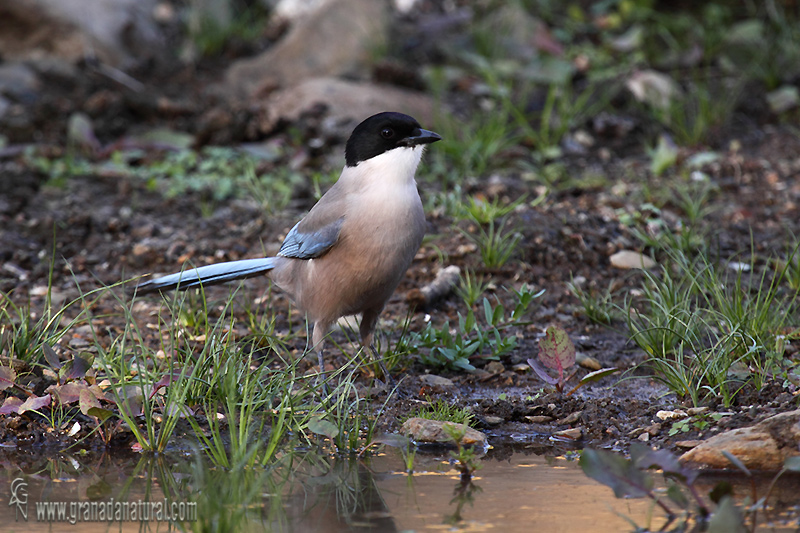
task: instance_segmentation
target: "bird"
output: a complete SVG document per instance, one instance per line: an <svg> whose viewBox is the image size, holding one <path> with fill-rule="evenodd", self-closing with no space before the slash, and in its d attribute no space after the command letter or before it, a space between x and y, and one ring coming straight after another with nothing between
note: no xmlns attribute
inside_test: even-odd
<svg viewBox="0 0 800 533"><path fill-rule="evenodd" d="M416 119L400 112L383 112L368 117L356 126L345 144L345 165L337 181L287 234L276 256L225 262L186 270L140 283L136 288L137 293L204 287L265 274L304 311L313 327L311 347L317 351L320 376L324 373L324 339L340 317L361 314L359 330L362 348L372 350L386 379L392 380L372 342L379 316L419 250L426 230L426 220L415 178L416 171L427 145L443 139L439 134L422 128Z"/></svg>

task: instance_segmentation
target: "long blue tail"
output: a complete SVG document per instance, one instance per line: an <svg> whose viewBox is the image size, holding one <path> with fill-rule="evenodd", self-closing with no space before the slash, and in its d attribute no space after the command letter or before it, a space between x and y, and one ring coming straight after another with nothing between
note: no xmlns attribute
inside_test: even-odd
<svg viewBox="0 0 800 533"><path fill-rule="evenodd" d="M276 256L267 258L247 259L221 263L190 269L177 273L157 278L138 285L136 289L137 293L145 293L157 291L178 290L184 290L195 287L220 284L228 281L259 276L275 267Z"/></svg>

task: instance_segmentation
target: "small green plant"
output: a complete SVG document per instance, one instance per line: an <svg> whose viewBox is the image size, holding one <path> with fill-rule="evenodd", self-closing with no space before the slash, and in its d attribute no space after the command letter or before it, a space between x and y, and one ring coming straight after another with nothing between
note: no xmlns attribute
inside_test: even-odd
<svg viewBox="0 0 800 533"><path fill-rule="evenodd" d="M623 312L627 322L628 329L633 340L652 357L665 356L672 353L681 342L698 342L698 317L694 310L695 306L693 298L696 294L696 286L692 280L674 276L671 266L664 266L659 274L648 271L642 272L645 278L642 288L642 296L639 300L646 308L640 312L633 305L633 299L626 299Z"/></svg>
<svg viewBox="0 0 800 533"><path fill-rule="evenodd" d="M482 468L476 453L474 447L464 446L463 441L468 428L465 424L455 424L447 423L443 425L443 430L449 437L456 447L456 450L450 452L451 457L456 463L462 480L469 480L475 471Z"/></svg>
<svg viewBox="0 0 800 533"><path fill-rule="evenodd" d="M666 135L660 135L656 146L647 150L651 160L650 167L651 173L655 176L660 176L665 172L676 164L678 153L678 148L672 140Z"/></svg>
<svg viewBox="0 0 800 533"><path fill-rule="evenodd" d="M693 227L698 227L704 220L709 215L714 212L714 208L710 203L711 198L717 187L707 179L702 181L691 181L674 186L670 189L672 198L674 198L676 204L683 212L686 218L686 225Z"/></svg>
<svg viewBox="0 0 800 533"><path fill-rule="evenodd" d="M790 243L787 247L786 259L775 260L776 271L777 269L785 279L791 289L795 291L800 291L800 241L793 239L795 243Z"/></svg>
<svg viewBox="0 0 800 533"><path fill-rule="evenodd" d="M618 314L618 309L613 302L615 280L610 281L608 287L605 291L599 291L595 289L586 290L580 285L576 284L573 280L567 284L568 289L579 301L581 305L583 313L589 320L595 323L607 325L611 323Z"/></svg>
<svg viewBox="0 0 800 533"><path fill-rule="evenodd" d="M697 77L684 92L671 98L669 104L665 110L652 108L656 119L670 129L676 140L680 145L694 146L707 141L712 133L719 130L733 115L733 111L737 105L741 89L742 82L738 79L704 79ZM719 93L725 93L724 99L719 97Z"/></svg>
<svg viewBox="0 0 800 533"><path fill-rule="evenodd" d="M723 413L713 413L707 414L703 413L693 416L683 418L674 422L668 432L669 436L673 436L682 433L688 432L694 429L702 432L712 424L717 422L725 416Z"/></svg>
<svg viewBox="0 0 800 533"><path fill-rule="evenodd" d="M488 224L498 219L505 217L511 213L526 200L526 196L524 195L507 205L502 205L500 199L496 198L490 201L473 196L469 197L467 204L461 204L461 213L458 213L458 218L475 221L473 222L484 225Z"/></svg>
<svg viewBox="0 0 800 533"><path fill-rule="evenodd" d="M507 231L505 227L507 221L503 220L498 224L493 220L484 226L479 224L477 226L477 233L473 234L459 228L463 235L477 246L484 265L488 268L498 268L503 266L516 253L517 247L523 236L515 230Z"/></svg>
<svg viewBox="0 0 800 533"><path fill-rule="evenodd" d="M493 110L474 112L466 122L451 115L439 114L434 121L434 130L443 137L440 148L432 152L427 164L431 173L436 176L445 190L468 176L479 177L503 165L503 152L516 145L519 139L506 113ZM434 92L442 99L444 73L435 70L432 81Z"/></svg>
<svg viewBox="0 0 800 533"><path fill-rule="evenodd" d="M396 348L399 352L418 355L422 363L428 366L471 371L475 368L469 360L474 356L479 356L483 359L496 359L516 347L517 340L515 336L507 336L503 333L510 328L525 324L524 318L533 302L542 295L544 291L534 292L527 286L523 286L519 291L512 290L516 300L515 308L508 314L502 304L493 305L487 298L483 298L483 324L479 322L475 312L470 307L466 316L459 314L456 330L451 330L450 323L446 322L438 328L429 323L421 332L411 332L399 340Z"/></svg>
<svg viewBox="0 0 800 533"><path fill-rule="evenodd" d="M535 145L538 154L548 159L560 154L559 145L567 133L572 129L581 125L588 119L606 108L610 99L610 92L603 90L599 84L589 83L581 89L576 89L570 80L554 80L548 86L543 107L537 117L532 117L525 107L536 86L528 80L522 80L518 83L501 75L494 67L493 63L473 55L475 66L491 88L503 111L502 115L509 117L517 128L522 138Z"/></svg>
<svg viewBox="0 0 800 533"><path fill-rule="evenodd" d="M202 428L195 417L187 417L213 464L228 468L240 465L252 467L256 464L266 465L274 456L288 431L288 422L292 402L300 403L303 392L291 391L298 385L294 366L297 362L286 362L288 369L270 377L267 366L257 364L252 355L230 354L223 351L216 351L213 366L213 387L205 397L204 407L207 423L207 431ZM227 426L227 434L224 435L218 416L219 404Z"/></svg>
<svg viewBox="0 0 800 533"><path fill-rule="evenodd" d="M460 285L455 289L456 293L461 297L468 308L472 308L480 299L490 284L484 281L483 277L475 274L467 268L462 275Z"/></svg>
<svg viewBox="0 0 800 533"><path fill-rule="evenodd" d="M574 375L575 369L568 374L564 373L575 365L575 347L565 330L556 326L547 327L545 336L539 339L539 349L538 360L531 358L526 360L539 377L549 384L554 386L558 392L563 392L567 381ZM575 387L566 394L571 395L579 388L589 383L596 381L617 371L617 368L605 368L590 373L583 377ZM547 368L557 371L558 377L552 377L547 370Z"/></svg>
<svg viewBox="0 0 800 533"><path fill-rule="evenodd" d="M153 156L142 164L142 150L119 151L112 154L108 160L96 163L72 155L51 159L31 153L25 156L32 167L48 175L53 180L62 181L71 177L112 171L144 182L149 189L160 192L168 199L190 193L196 195L201 213L208 217L222 202L232 198L253 198L266 210L275 211L284 208L290 200L295 189L305 182L305 177L294 171L283 169L267 172L260 170L261 161L243 151L225 147L206 147L198 151L184 148Z"/></svg>
<svg viewBox="0 0 800 533"><path fill-rule="evenodd" d="M29 363L36 363L44 359L44 346L53 347L66 335L69 330L83 323L88 318L87 307L95 304L105 292L104 288L92 290L65 304L57 305L52 300L53 291L52 282L55 261L52 259L43 309L38 311L32 309L30 301L24 305L18 305L13 302L11 295L0 292L0 352ZM69 318L70 313L82 304L83 305L73 318Z"/></svg>
<svg viewBox="0 0 800 533"><path fill-rule="evenodd" d="M212 56L220 54L231 39L235 38L241 41L255 41L261 34L264 22L267 16L263 7L258 4L251 4L234 0L225 0L217 2L210 2L193 1L189 10L187 27L189 39L200 56Z"/></svg>
<svg viewBox="0 0 800 533"><path fill-rule="evenodd" d="M417 417L432 420L452 422L458 424L464 424L468 426L473 423L474 415L468 408L464 408L449 404L444 399L437 399L432 401L428 398L428 405L420 407L411 414L408 418Z"/></svg>
<svg viewBox="0 0 800 533"><path fill-rule="evenodd" d="M797 289L792 288L791 269L780 267L777 262L758 258L751 244L750 262L734 261L710 261L707 244L702 244L691 251L669 237L666 231L660 249L665 253L660 271L643 271L644 280L640 296L626 299L623 310L631 337L650 357L647 363L653 368L656 377L681 396L690 398L696 407L709 398L719 398L727 407L745 386L751 385L759 389L773 376L782 374L787 363L783 361L787 335L796 330ZM703 208L701 203L687 210L698 214Z"/></svg>
<svg viewBox="0 0 800 533"><path fill-rule="evenodd" d="M503 103L507 110L513 117L527 139L533 142L542 157L555 156L560 154L558 147L564 137L570 130L583 124L586 120L602 111L608 104L609 97L596 85L591 84L577 93L571 84L571 81L563 84L553 84L549 86L544 106L538 118L538 123L528 120L520 107L514 104L508 99L503 99Z"/></svg>
<svg viewBox="0 0 800 533"><path fill-rule="evenodd" d="M405 437L406 441L405 446L401 449L401 453L404 459L405 469L407 473L413 473L414 469L414 462L416 455L416 446L410 438Z"/></svg>

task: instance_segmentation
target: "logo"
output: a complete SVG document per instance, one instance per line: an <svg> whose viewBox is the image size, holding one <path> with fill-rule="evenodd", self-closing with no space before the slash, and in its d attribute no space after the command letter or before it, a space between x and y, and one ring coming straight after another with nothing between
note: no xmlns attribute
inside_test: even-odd
<svg viewBox="0 0 800 533"><path fill-rule="evenodd" d="M11 497L9 502L9 506L12 506L16 505L16 520L19 521L19 515L21 514L24 520L28 521L28 510L27 505L28 501L27 484L24 478L15 478L11 485Z"/></svg>

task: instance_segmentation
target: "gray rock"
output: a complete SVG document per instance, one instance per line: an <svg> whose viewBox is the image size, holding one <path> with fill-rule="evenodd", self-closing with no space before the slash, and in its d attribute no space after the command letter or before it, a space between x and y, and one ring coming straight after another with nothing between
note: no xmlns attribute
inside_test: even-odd
<svg viewBox="0 0 800 533"><path fill-rule="evenodd" d="M294 121L305 111L318 104L326 106L330 118L342 124L349 121L357 122L375 113L390 110L402 112L413 116L424 125L429 125L433 122L434 110L433 99L424 94L394 87L340 80L335 78L313 78L293 87L278 92L264 103L266 116L263 127L268 130L281 119Z"/></svg>
<svg viewBox="0 0 800 533"><path fill-rule="evenodd" d="M0 125L2 125L4 117L10 108L12 103L7 99L1 96L0 97ZM4 142L1 136L0 138L0 142ZM2 209L0 209L0 212L2 212Z"/></svg>
<svg viewBox="0 0 800 533"><path fill-rule="evenodd" d="M564 439L577 440L581 438L583 432L581 427L577 427L575 428L571 428L555 432L552 436Z"/></svg>
<svg viewBox="0 0 800 533"><path fill-rule="evenodd" d="M453 381L447 378L436 375L431 374L428 374L420 376L419 380L423 385L434 388L439 389L451 389L456 387Z"/></svg>
<svg viewBox="0 0 800 533"><path fill-rule="evenodd" d="M233 64L226 74L226 93L234 98L251 97L267 93L278 87L290 87L312 77L356 75L366 73L371 55L385 43L388 16L386 2L372 0L331 0L298 21L281 41L258 57L241 60Z"/></svg>
<svg viewBox="0 0 800 533"><path fill-rule="evenodd" d="M18 62L13 62L0 65L0 94L18 102L28 101L34 98L41 87L41 83L36 73L25 64Z"/></svg>
<svg viewBox="0 0 800 533"><path fill-rule="evenodd" d="M87 56L95 56L105 63L124 68L137 60L153 57L163 49L162 33L152 18L156 0L28 0L24 2L17 0L0 0L0 10L4 15L0 24L0 55L7 60L22 60L53 56L74 62Z"/></svg>

